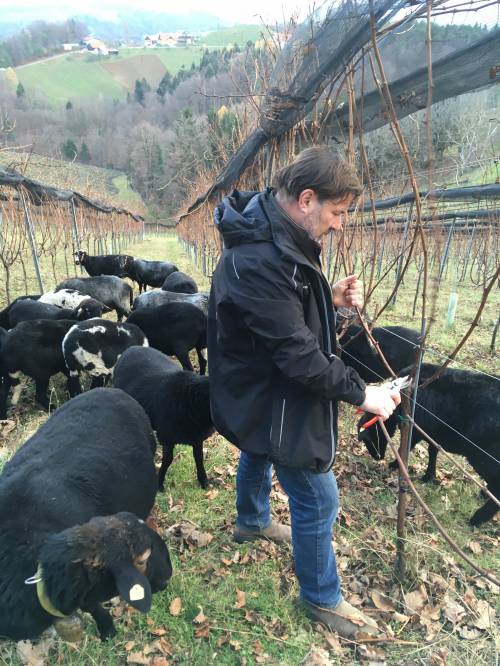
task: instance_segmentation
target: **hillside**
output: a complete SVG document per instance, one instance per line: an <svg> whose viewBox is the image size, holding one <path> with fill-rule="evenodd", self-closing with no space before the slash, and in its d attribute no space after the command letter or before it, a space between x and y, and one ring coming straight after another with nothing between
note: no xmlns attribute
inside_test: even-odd
<svg viewBox="0 0 500 666"><path fill-rule="evenodd" d="M43 93L49 101L57 103L80 98L91 98L96 96L100 98L123 99L128 91L132 91L136 80L144 78L154 85L158 84L167 69L173 76L183 66L190 67L193 62L198 63L201 58L201 47L185 47L174 49L160 49L156 50L128 48L124 49L116 56L98 56L82 53L74 53L15 69L16 83L21 82L28 94L38 91Z"/></svg>
<svg viewBox="0 0 500 666"><path fill-rule="evenodd" d="M44 184L65 189L71 189L106 203L127 208L132 212L142 214L146 208L139 194L130 188L125 174L119 171L53 159L45 156L14 151L2 150L0 154L0 168L13 168L22 172L27 176Z"/></svg>
<svg viewBox="0 0 500 666"><path fill-rule="evenodd" d="M49 59L18 67L6 72L6 77L15 87L20 81L29 95L39 91L53 104L81 98L94 98L125 99L127 92L133 92L136 80L145 78L151 86L156 87L167 70L173 77L183 66L187 69L201 61L203 48L222 48L236 43L242 47L249 41L255 41L261 38L263 27L258 25L241 25L208 33L202 37L196 46L152 49L131 47L121 48L118 55L106 56L97 56L87 53L74 53L62 54Z"/></svg>

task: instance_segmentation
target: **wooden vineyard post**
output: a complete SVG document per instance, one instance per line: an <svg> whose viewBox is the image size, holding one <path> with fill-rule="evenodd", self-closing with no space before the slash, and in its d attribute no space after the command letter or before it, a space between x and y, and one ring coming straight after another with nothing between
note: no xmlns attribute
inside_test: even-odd
<svg viewBox="0 0 500 666"><path fill-rule="evenodd" d="M26 200L22 189L19 190L23 205L25 217L25 223L28 239L30 245L32 256L34 266L39 287L41 293L44 293L44 287L39 263L35 239L33 226Z"/></svg>
<svg viewBox="0 0 500 666"><path fill-rule="evenodd" d="M76 252L80 249L80 245L79 241L75 206L73 197L70 201L70 219L72 231L74 246L74 252ZM80 263L80 272L83 273L83 267Z"/></svg>
<svg viewBox="0 0 500 666"><path fill-rule="evenodd" d="M400 427L401 440L399 453L407 471L409 463L411 440L420 372L423 355L423 344L426 333L426 319L422 323L420 342L416 364L416 369L413 381L413 388L411 400L408 392L401 391L401 405L402 419ZM394 576L397 581L402 584L406 581L409 567L406 555L406 525L405 525L409 487L405 476L399 467L398 489L399 487L397 514L396 558L394 568Z"/></svg>

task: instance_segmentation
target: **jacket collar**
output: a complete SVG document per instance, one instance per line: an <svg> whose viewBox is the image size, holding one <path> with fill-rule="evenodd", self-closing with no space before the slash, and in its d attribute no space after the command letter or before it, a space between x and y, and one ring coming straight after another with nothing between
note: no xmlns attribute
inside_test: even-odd
<svg viewBox="0 0 500 666"><path fill-rule="evenodd" d="M316 271L322 273L320 256L321 246L306 230L295 223L278 203L271 188L267 188L261 195L261 202L270 222L272 236L275 244L284 254L298 263L307 265Z"/></svg>

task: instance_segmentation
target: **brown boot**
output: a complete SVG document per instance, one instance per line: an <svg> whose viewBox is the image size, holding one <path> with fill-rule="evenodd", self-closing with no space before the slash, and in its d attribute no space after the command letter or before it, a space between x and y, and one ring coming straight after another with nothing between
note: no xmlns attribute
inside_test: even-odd
<svg viewBox="0 0 500 666"><path fill-rule="evenodd" d="M237 526L234 528L233 535L233 539L238 543L242 543L259 539L266 539L279 544L291 542L291 527L287 525L283 525L272 520L268 527L257 531L253 531Z"/></svg>
<svg viewBox="0 0 500 666"><path fill-rule="evenodd" d="M347 602L343 600L334 608L324 608L313 604L300 598L300 605L304 610L308 617L314 621L322 624L332 631L337 633L342 637L355 640L358 633L368 634L372 636L382 637L382 633L375 621Z"/></svg>

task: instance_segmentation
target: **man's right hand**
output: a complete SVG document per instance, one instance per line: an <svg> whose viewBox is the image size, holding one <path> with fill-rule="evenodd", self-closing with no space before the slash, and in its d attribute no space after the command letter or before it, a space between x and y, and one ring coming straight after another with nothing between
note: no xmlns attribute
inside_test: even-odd
<svg viewBox="0 0 500 666"><path fill-rule="evenodd" d="M396 407L400 404L401 400L400 391L397 389L390 389L386 386L374 386L368 385L365 389L365 401L358 407L369 413L380 416L385 421L393 412Z"/></svg>

